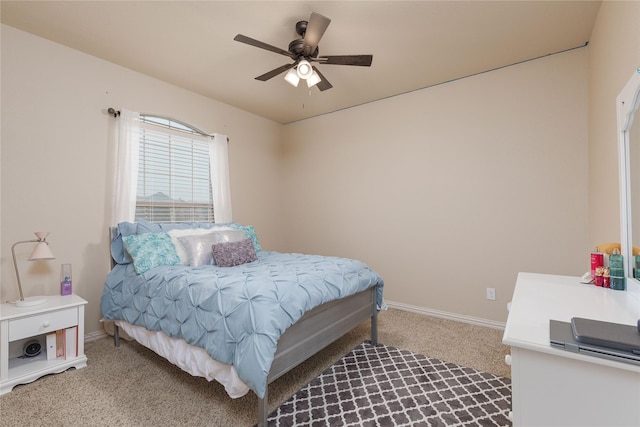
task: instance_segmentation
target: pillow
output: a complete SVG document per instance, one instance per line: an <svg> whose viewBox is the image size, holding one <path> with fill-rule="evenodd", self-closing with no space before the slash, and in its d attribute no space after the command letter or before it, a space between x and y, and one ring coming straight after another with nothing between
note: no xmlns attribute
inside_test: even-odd
<svg viewBox="0 0 640 427"><path fill-rule="evenodd" d="M189 236L198 236L211 233L215 230L233 230L229 227L225 226L218 226L211 228L199 228L177 229L171 229L168 233L176 249L176 251L181 261L181 265L190 265L190 259L187 250L184 246L184 243L179 240L180 237ZM209 244L206 249L209 250L210 246Z"/></svg>
<svg viewBox="0 0 640 427"><path fill-rule="evenodd" d="M189 235L176 238L183 247L186 253L188 260L188 265L196 267L196 266L209 265L214 263L211 246L215 244L233 241L238 241L246 238L245 233L240 230L229 230L225 231L221 231L200 235Z"/></svg>
<svg viewBox="0 0 640 427"><path fill-rule="evenodd" d="M243 239L248 238L245 233L241 230L226 230L224 231L217 231L213 233L215 241L211 244L225 243L230 242L235 242L243 240Z"/></svg>
<svg viewBox="0 0 640 427"><path fill-rule="evenodd" d="M114 235L110 245L111 255L114 261L118 264L128 264L132 262L132 259L126 251L124 247L123 237L128 235L137 234L137 223L121 222L115 228L115 235Z"/></svg>
<svg viewBox="0 0 640 427"><path fill-rule="evenodd" d="M134 267L137 273L141 274L151 269L159 266L180 264L180 259L177 254L170 237L167 233L149 233L137 235L123 236L124 245L127 251L132 257Z"/></svg>
<svg viewBox="0 0 640 427"><path fill-rule="evenodd" d="M254 226L250 225L247 226L235 223L226 224L231 228L242 230L244 231L247 237L251 238L256 252L261 251L262 249L258 241L255 231Z"/></svg>
<svg viewBox="0 0 640 427"><path fill-rule="evenodd" d="M221 267L229 267L251 262L257 260L257 255L255 250L254 243L251 238L245 238L239 241L220 243L212 245L212 252L215 263Z"/></svg>

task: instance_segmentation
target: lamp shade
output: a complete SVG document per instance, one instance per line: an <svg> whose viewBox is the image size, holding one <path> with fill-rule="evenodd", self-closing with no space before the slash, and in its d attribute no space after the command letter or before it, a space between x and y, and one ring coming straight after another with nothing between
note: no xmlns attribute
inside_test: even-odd
<svg viewBox="0 0 640 427"><path fill-rule="evenodd" d="M49 247L48 243L44 242L38 242L35 247L31 255L28 259L31 261L35 260L39 260L56 259Z"/></svg>
<svg viewBox="0 0 640 427"><path fill-rule="evenodd" d="M37 297L25 298L23 294L17 261L15 251L15 247L20 244L29 243L36 243L36 246L28 259L32 261L35 260L46 260L55 258L50 249L46 240L46 238L49 234L49 232L35 232L37 239L15 242L11 248L13 261L17 279L20 298L19 300L15 302L16 307L29 307L47 303L47 297Z"/></svg>

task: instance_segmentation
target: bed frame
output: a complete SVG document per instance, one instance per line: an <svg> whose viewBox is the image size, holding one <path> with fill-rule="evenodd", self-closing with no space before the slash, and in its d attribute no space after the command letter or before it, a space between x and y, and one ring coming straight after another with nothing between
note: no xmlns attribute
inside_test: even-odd
<svg viewBox="0 0 640 427"><path fill-rule="evenodd" d="M275 356L267 380L269 384L350 331L363 322L370 319L371 325L371 345L377 345L377 285L368 289L347 297L325 303L311 310L289 328L285 332L279 339ZM266 427L268 414L268 384L265 390L265 396L258 401L258 427ZM119 328L114 322L114 345L119 347ZM110 242L113 238L115 230L110 228Z"/></svg>

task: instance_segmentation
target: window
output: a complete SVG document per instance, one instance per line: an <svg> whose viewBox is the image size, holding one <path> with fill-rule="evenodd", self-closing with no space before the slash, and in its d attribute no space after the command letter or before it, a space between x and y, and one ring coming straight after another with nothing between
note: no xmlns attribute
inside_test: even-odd
<svg viewBox="0 0 640 427"><path fill-rule="evenodd" d="M193 127L170 119L146 115L140 115L139 164L137 182L135 220L143 219L154 222L214 222L214 209L210 165L210 150L211 138Z"/></svg>

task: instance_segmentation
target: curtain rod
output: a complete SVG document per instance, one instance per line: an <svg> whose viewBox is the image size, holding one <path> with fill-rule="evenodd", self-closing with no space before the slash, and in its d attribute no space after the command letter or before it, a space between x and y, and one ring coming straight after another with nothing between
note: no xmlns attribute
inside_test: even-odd
<svg viewBox="0 0 640 427"><path fill-rule="evenodd" d="M179 123L193 130L197 133L203 136L212 137L212 134L208 134L194 127L179 120L168 117L142 113L139 115L144 116L146 115L164 119L178 123ZM120 117L120 111L110 107L107 109L107 113L115 118ZM229 142L229 137L227 137L227 142Z"/></svg>

